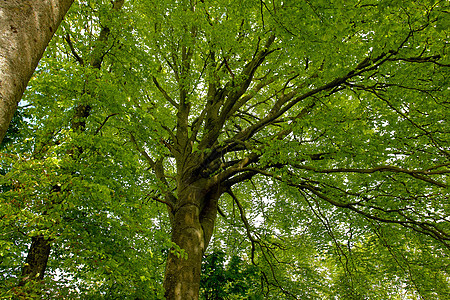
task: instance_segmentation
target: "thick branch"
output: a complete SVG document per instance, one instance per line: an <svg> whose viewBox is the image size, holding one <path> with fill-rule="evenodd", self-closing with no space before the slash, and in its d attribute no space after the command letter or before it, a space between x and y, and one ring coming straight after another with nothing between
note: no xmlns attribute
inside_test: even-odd
<svg viewBox="0 0 450 300"><path fill-rule="evenodd" d="M160 159L156 161L152 159L148 153L141 147L140 147L132 133L130 133L130 138L131 142L135 145L136 150L142 155L149 164L155 174L157 179L164 185L164 193L167 200L166 201L171 205L167 204L172 210L176 202L176 198L170 190L169 188L169 184L167 181L164 171L163 161L164 160ZM158 201L161 202L163 201Z"/></svg>
<svg viewBox="0 0 450 300"><path fill-rule="evenodd" d="M222 182L228 179L234 175L238 173L243 171L246 166L258 160L259 157L260 156L254 153L252 153L246 157L242 159L231 167L223 171L212 178L214 182Z"/></svg>
<svg viewBox="0 0 450 300"><path fill-rule="evenodd" d="M206 149L211 147L216 141L226 121L234 112L238 110L241 105L250 100L253 96L243 98L242 101L238 101L247 90L251 83L255 72L269 54L273 52L270 48L275 39L274 34L268 38L264 48L257 53L250 62L245 65L239 77L244 79L240 82L236 82L232 79L230 82L226 83L223 89L217 89L215 82L209 83L208 98L209 101L204 109L207 110L206 114L205 131L206 133L199 145L199 149ZM270 83L268 82L261 86L257 86L255 92Z"/></svg>

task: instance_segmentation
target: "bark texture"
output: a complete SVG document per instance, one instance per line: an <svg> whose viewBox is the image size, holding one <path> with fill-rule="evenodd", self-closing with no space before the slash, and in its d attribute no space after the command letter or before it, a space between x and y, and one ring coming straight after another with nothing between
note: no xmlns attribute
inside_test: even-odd
<svg viewBox="0 0 450 300"><path fill-rule="evenodd" d="M43 236L39 235L32 238L32 243L29 251L27 256L25 265L22 270L22 276L19 284L20 286L24 285L27 281L32 280L41 280L43 279L51 249L51 241Z"/></svg>
<svg viewBox="0 0 450 300"><path fill-rule="evenodd" d="M198 299L199 295L202 257L208 245L212 235L216 216L218 199L220 194L219 189L215 186L209 189L206 180L201 180L180 189L177 205L172 215L172 242L179 246L183 250L186 255L179 255L176 250L170 253L167 261L164 285L166 299L175 300L185 300Z"/></svg>
<svg viewBox="0 0 450 300"><path fill-rule="evenodd" d="M0 3L0 35L0 144L3 139L7 129L25 89L49 42L74 0L2 0Z"/></svg>

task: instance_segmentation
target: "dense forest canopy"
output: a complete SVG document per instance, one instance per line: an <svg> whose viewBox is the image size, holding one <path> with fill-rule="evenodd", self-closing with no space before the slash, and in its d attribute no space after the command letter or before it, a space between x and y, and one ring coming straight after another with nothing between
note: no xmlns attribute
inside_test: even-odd
<svg viewBox="0 0 450 300"><path fill-rule="evenodd" d="M450 295L450 208L449 203L450 129L449 122L450 70L449 43L450 7L447 1L401 1L389 0L311 1L247 0L114 1L91 0L74 2L37 68L1 148L0 207L0 297L8 298L96 299L404 299L447 299Z"/></svg>

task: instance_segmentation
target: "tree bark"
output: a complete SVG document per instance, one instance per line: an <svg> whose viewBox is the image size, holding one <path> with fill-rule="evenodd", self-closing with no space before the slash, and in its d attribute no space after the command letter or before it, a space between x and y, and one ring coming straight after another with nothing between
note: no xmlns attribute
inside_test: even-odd
<svg viewBox="0 0 450 300"><path fill-rule="evenodd" d="M180 255L174 248L169 254L166 266L164 285L166 299L171 300L185 300L198 299L199 295L201 268L202 258L212 236L217 210L217 205L220 192L217 186L210 189L204 189L206 183L202 180L190 185L184 189L179 189L177 206L172 216L172 232L171 241L184 250L185 255Z"/></svg>
<svg viewBox="0 0 450 300"><path fill-rule="evenodd" d="M32 280L42 280L44 277L44 275L51 249L51 241L40 234L39 236L32 237L32 241L26 260L25 265L22 270L22 275L18 286L23 286L27 281Z"/></svg>
<svg viewBox="0 0 450 300"><path fill-rule="evenodd" d="M25 89L49 42L74 0L2 0L0 3L0 35L0 144L3 139L7 129Z"/></svg>

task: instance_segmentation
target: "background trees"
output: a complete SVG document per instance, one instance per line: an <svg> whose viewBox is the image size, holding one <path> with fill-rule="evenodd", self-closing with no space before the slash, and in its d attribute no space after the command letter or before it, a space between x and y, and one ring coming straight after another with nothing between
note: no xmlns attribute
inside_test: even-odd
<svg viewBox="0 0 450 300"><path fill-rule="evenodd" d="M444 299L448 294L448 253L449 249L448 190L448 41L445 1L407 3L392 1L335 3L328 1L239 2L223 1L137 1L125 4L119 12L109 3L90 1L75 6L43 62L26 98L32 139L13 145L2 155L12 168L2 179L14 189L2 193L2 226L23 233L22 250L31 236L42 235L56 246L51 262L68 280L67 292L74 298L78 291L125 297L162 297L162 269L165 262L164 285L168 299L191 299L202 291L205 298L213 297L208 281L221 276L229 279L225 290L232 290L239 273L251 272L253 297L346 299L411 297ZM202 269L211 276L200 278L202 256L208 257ZM22 221L8 224L11 215ZM9 256L18 261L18 248ZM59 283L49 293L63 290ZM225 273L236 265L236 274ZM75 130L73 123L79 124L84 130ZM10 282L11 270L3 272ZM171 243L166 233L171 230Z"/></svg>

